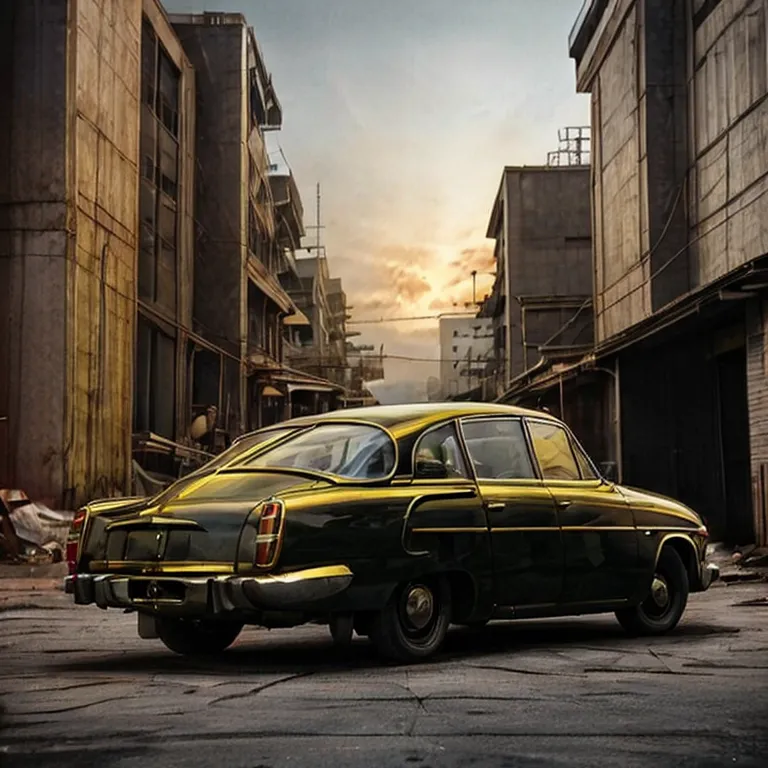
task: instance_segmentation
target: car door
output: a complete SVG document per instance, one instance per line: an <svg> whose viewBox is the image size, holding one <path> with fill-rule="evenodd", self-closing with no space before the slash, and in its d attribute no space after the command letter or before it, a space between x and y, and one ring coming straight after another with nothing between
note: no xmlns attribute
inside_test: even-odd
<svg viewBox="0 0 768 768"><path fill-rule="evenodd" d="M538 465L538 470L555 502L564 545L565 562L563 602L571 604L621 600L629 598L637 581L639 565L637 534L632 509L615 485L601 479L583 450L564 427L550 420L526 418L527 427Z"/></svg>
<svg viewBox="0 0 768 768"><path fill-rule="evenodd" d="M461 420L461 432L468 455L472 462L477 483L486 510L491 539L496 601L498 605L533 608L557 603L562 591L564 551L553 497L537 474L522 421L519 417L494 417L465 418Z"/></svg>

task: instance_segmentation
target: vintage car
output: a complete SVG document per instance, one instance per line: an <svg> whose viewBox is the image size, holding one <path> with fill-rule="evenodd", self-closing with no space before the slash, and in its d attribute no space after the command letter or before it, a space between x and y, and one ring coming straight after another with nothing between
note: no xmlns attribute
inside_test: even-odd
<svg viewBox="0 0 768 768"><path fill-rule="evenodd" d="M614 612L622 626L632 634L659 634L676 627L691 592L705 591L720 572L705 560L707 529L697 513L668 498L618 485L603 477L565 424L545 413L490 403L424 403L354 409L295 419L245 435L203 468L181 479L154 498L109 499L91 503L77 513L67 549L70 573L65 586L76 602L137 612L140 637L161 639L172 651L184 654L216 653L231 645L245 624L284 628L310 622L327 624L337 644L350 643L353 633L370 638L382 656L405 662L426 658L440 648L450 623L478 628L490 620Z"/></svg>

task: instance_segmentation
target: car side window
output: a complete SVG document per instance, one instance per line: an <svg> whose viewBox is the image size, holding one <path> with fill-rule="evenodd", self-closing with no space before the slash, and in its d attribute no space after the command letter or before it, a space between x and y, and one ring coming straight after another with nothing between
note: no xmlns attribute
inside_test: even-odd
<svg viewBox="0 0 768 768"><path fill-rule="evenodd" d="M460 449L455 429L452 424L447 424L439 428L431 431L422 436L418 441L415 452L416 461L423 459L442 462L446 467L449 477L460 477L465 478L469 477L466 465Z"/></svg>
<svg viewBox="0 0 768 768"><path fill-rule="evenodd" d="M598 478L586 454L577 443L572 442L572 446L581 474L582 479L587 480L597 480Z"/></svg>
<svg viewBox="0 0 768 768"><path fill-rule="evenodd" d="M581 478L568 435L564 429L556 424L536 421L528 421L529 428L535 452L544 480L580 480Z"/></svg>
<svg viewBox="0 0 768 768"><path fill-rule="evenodd" d="M497 419L467 420L462 422L462 429L468 451L474 465L477 477L481 479L532 479L536 477L520 419L501 418Z"/></svg>

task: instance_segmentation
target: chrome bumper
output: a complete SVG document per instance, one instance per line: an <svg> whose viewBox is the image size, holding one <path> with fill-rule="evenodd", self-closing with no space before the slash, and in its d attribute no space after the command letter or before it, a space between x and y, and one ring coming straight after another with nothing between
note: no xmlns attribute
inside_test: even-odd
<svg viewBox="0 0 768 768"><path fill-rule="evenodd" d="M702 563L700 570L700 578L702 591L707 590L709 586L720 578L720 570L717 565L710 563Z"/></svg>
<svg viewBox="0 0 768 768"><path fill-rule="evenodd" d="M217 614L238 611L271 610L286 610L308 608L314 603L333 597L346 590L354 577L348 566L336 565L302 570L283 574L256 576L210 576L190 577L165 574L156 576L117 574L77 574L64 578L65 592L74 596L74 602L80 605L95 604L102 608L114 607L153 610L166 610L171 613L196 613Z"/></svg>

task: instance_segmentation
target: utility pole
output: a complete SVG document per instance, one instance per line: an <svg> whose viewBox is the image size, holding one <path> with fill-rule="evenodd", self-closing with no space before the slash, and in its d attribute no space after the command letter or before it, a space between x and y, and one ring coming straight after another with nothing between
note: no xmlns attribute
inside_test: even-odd
<svg viewBox="0 0 768 768"><path fill-rule="evenodd" d="M315 249L315 277L313 289L313 298L315 305L315 311L316 321L313 330L318 359L318 369L322 377L325 368L323 359L325 347L321 334L322 324L320 320L322 286L321 259L321 231L324 227L320 224L321 206L321 184L317 181L316 188L316 222L314 226L309 225L304 228L308 230L314 229L316 233L315 246L308 246L307 250Z"/></svg>
<svg viewBox="0 0 768 768"><path fill-rule="evenodd" d="M468 381L468 390L471 390L472 386L472 346L470 345L467 352L468 367L467 371Z"/></svg>

